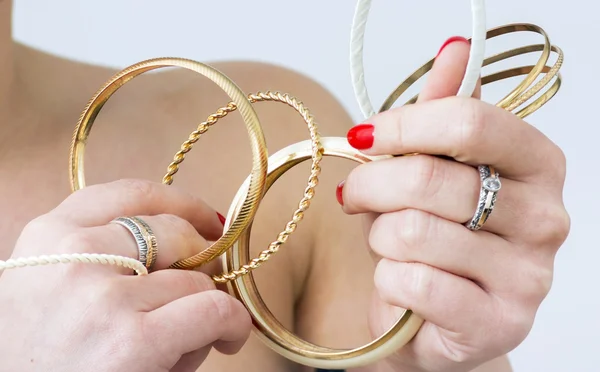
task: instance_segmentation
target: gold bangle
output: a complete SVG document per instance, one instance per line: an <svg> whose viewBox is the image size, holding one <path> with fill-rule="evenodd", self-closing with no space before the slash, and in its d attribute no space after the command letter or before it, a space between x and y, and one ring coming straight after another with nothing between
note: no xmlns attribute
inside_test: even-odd
<svg viewBox="0 0 600 372"><path fill-rule="evenodd" d="M511 111L520 106L544 88L555 76L557 81L550 89L554 92L549 96L554 96L560 87L560 77L558 72L562 65L564 57L561 49L551 45L547 33L540 27L530 24L515 24L488 30L487 39L510 33L526 31L538 33L544 37L544 44L526 46L510 50L485 59L483 67L509 58L533 52L542 51L542 55L534 66L523 67L528 70L527 75L523 81L505 97L496 104ZM387 98L382 105L379 112L385 111L391 108L401 95L428 72L432 67L435 60L434 58L419 68L397 87ZM540 108L549 98L545 99L539 99L520 111L519 116L523 118ZM482 77L482 85L505 79L516 75L497 73ZM551 52L558 53L558 58L554 65L550 67L546 66ZM538 77L542 72L546 72L546 76L528 90L526 90ZM418 95L412 98L404 104L416 103Z"/></svg>
<svg viewBox="0 0 600 372"><path fill-rule="evenodd" d="M293 214L292 220L287 223L284 230L278 234L277 239L271 243L267 249L261 252L258 256L239 268L219 275L211 276L216 283L225 283L256 269L269 259L273 254L277 253L279 249L296 229L298 223L303 219L305 211L309 208L311 199L313 198L318 181L318 176L321 171L320 166L323 150L317 125L312 115L302 102L287 94L276 92L259 93L248 95L248 100L252 103L267 101L284 103L293 108L301 115L308 127L310 134L312 150L312 165L307 187L297 209ZM175 173L179 170L179 166L202 134L204 133L221 118L238 109L234 102L230 102L224 107L218 109L216 113L209 116L207 121L201 123L195 131L191 133L187 140L182 144L181 149L174 157L173 162L168 166L167 173L163 178L163 183L172 184ZM243 184L242 189L246 189L248 184ZM183 268L194 268L186 266Z"/></svg>
<svg viewBox="0 0 600 372"><path fill-rule="evenodd" d="M408 309L386 333L366 345L350 350L333 349L316 345L303 340L285 328L268 309L257 289L252 272L228 282L230 292L244 303L251 315L258 331L257 335L271 348L281 355L293 361L315 368L342 369L367 365L390 355L411 340L418 331L423 321ZM287 171L296 165L311 158L313 150L310 141L303 141L287 147L273 155L269 158L269 170L266 183L267 190ZM363 163L379 159L391 158L388 156L368 156L351 147L345 138L321 138L325 156L339 157ZM224 268L226 272L238 270L250 257L249 243L251 231L250 225L225 255ZM243 185L234 198L232 205L227 215L228 220L235 216L241 208L241 203L245 190Z"/></svg>
<svg viewBox="0 0 600 372"><path fill-rule="evenodd" d="M262 129L255 110L239 87L224 75L214 68L196 61L178 58L158 58L141 62L131 66L118 73L99 90L90 101L81 115L76 127L71 145L69 170L72 192L85 187L84 160L85 146L94 122L102 107L117 90L132 79L145 72L164 67L181 67L203 75L215 83L228 95L238 108L246 126L251 143L253 162L251 174L242 207L234 220L223 236L201 253L172 265L172 267L178 268L198 266L219 256L230 247L252 220L264 193L268 161L268 152Z"/></svg>

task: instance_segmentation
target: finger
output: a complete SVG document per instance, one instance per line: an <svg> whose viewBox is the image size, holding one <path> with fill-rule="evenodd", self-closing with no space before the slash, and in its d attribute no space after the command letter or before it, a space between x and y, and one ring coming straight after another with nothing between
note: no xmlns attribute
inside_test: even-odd
<svg viewBox="0 0 600 372"><path fill-rule="evenodd" d="M144 276L132 276L124 277L121 283L123 293L129 294L140 301L135 304L135 310L148 312L154 310L180 298L216 289L215 283L209 276L202 272L190 270L178 270L171 269L157 271Z"/></svg>
<svg viewBox="0 0 600 372"><path fill-rule="evenodd" d="M486 322L492 309L492 303L487 293L473 282L469 280L421 263L411 263L399 262L383 258L378 264L375 273L375 284L380 298L387 304L405 309L411 309L415 314L432 323L451 332L459 332L463 334L472 334L482 330L481 326Z"/></svg>
<svg viewBox="0 0 600 372"><path fill-rule="evenodd" d="M218 239L222 235L223 225L217 212L200 199L174 187L142 180L121 180L109 183L94 185L82 189L72 194L60 205L53 212L71 221L79 226L84 227L103 225L117 217L126 216L167 214L176 215L188 221L207 239Z"/></svg>
<svg viewBox="0 0 600 372"><path fill-rule="evenodd" d="M344 183L341 193L344 213L355 214L370 212L384 213L409 209L419 209L457 223L465 223L472 219L478 206L482 184L481 178L476 168L454 161L426 155L416 155L382 160L365 164L353 169ZM556 197L546 190L532 187L526 184L508 179L502 179L502 189L498 191L495 207L482 229L507 237L511 237L531 228L540 221L531 220L531 214L524 212L537 212L544 203L548 206L556 204Z"/></svg>
<svg viewBox="0 0 600 372"><path fill-rule="evenodd" d="M371 123L356 126L348 132L348 140L352 146L372 155L379 154L397 154L420 153L449 156L461 162L473 165L486 164L493 165L502 176L517 180L537 182L545 187L561 185L564 178L564 156L558 147L535 128L504 109L470 98L452 97L396 108L377 115L371 118Z"/></svg>
<svg viewBox="0 0 600 372"><path fill-rule="evenodd" d="M426 82L418 97L418 102L423 102L456 95L461 85L465 72L469 57L470 47L469 41L463 37L452 37L445 42L438 53L431 69L428 74Z"/></svg>
<svg viewBox="0 0 600 372"><path fill-rule="evenodd" d="M209 245L206 241L189 222L176 216L170 215L159 215L155 216L144 216L140 217L151 229L156 239L156 258L151 270L158 270L167 268L172 264L178 261L192 256L200 252ZM140 251L134 236L128 228L119 224L110 223L106 225L80 229L75 233L67 236L61 242L61 250L65 252L111 254L123 256L139 260ZM128 273L128 269L117 266L111 268Z"/></svg>
<svg viewBox="0 0 600 372"><path fill-rule="evenodd" d="M236 349L241 348L249 336L251 325L250 316L240 302L222 291L212 290L178 299L146 314L144 320L144 325L146 329L146 334L153 335L152 339L156 340L156 347L166 355L176 355L180 357L184 355L198 350L219 341L234 343Z"/></svg>
<svg viewBox="0 0 600 372"><path fill-rule="evenodd" d="M527 249L512 245L493 234L472 232L457 224L418 210L407 210L400 212L383 214L374 223L369 236L369 247L380 256L394 261L407 263L418 262L473 281L487 292L506 294L541 299L546 295L551 283L551 274L548 272L546 262L537 263L539 255Z"/></svg>

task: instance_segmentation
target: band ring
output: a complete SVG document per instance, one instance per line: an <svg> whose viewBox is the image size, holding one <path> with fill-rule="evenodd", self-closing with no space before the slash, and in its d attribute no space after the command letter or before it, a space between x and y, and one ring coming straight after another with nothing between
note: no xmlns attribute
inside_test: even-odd
<svg viewBox="0 0 600 372"><path fill-rule="evenodd" d="M138 260L150 271L156 262L157 252L157 240L152 230L148 224L139 217L120 217L111 221L111 223L119 224L127 229L133 236L139 251Z"/></svg>
<svg viewBox="0 0 600 372"><path fill-rule="evenodd" d="M502 185L498 174L493 167L486 165L479 165L478 169L481 180L481 189L476 211L473 218L465 224L466 227L474 231L479 230L485 223L487 221L493 210L497 199L497 195L500 190Z"/></svg>

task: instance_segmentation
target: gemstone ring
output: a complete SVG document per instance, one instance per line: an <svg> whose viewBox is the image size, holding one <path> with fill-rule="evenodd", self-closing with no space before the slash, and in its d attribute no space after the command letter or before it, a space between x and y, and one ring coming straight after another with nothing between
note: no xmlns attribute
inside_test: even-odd
<svg viewBox="0 0 600 372"><path fill-rule="evenodd" d="M501 182L498 174L493 167L486 165L480 165L478 169L481 179L482 185L476 211L473 218L464 225L471 230L479 230L485 223L491 214L493 210L497 197L497 194L501 188Z"/></svg>

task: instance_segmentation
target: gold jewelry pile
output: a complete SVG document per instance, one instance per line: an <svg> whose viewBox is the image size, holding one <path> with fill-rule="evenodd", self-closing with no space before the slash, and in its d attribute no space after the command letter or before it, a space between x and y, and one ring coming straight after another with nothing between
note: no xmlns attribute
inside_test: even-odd
<svg viewBox="0 0 600 372"><path fill-rule="evenodd" d="M251 273L276 253L294 231L308 209L318 183L322 156L340 157L363 163L384 158L366 156L348 145L345 137L321 138L317 130L317 124L307 108L295 98L283 93L265 92L247 95L238 88L235 83L213 68L199 62L177 58L159 58L138 63L118 73L97 92L83 112L76 127L70 153L70 173L72 192L85 187L84 162L85 147L95 119L103 106L115 91L135 77L145 72L163 67L174 66L188 69L209 78L228 94L231 101L211 115L194 130L174 158L162 182L170 185L186 155L202 135L219 120L235 110L239 111L245 123L252 146L253 164L251 173L234 198L227 216L226 231L220 239L199 254L176 263L171 267L182 269L194 269L224 254L224 273L213 277L215 282L228 284L231 294L243 302L251 314L258 330L257 334L273 349L290 360L317 368L347 368L368 364L387 356L411 340L423 322L408 309L391 329L369 344L350 350L340 350L318 346L301 339L284 328L273 316L259 294ZM559 72L563 62L563 54L559 47L551 45L548 36L540 27L529 24L514 24L493 29L487 32L487 39L514 32L534 32L544 36L544 44L524 46L485 59L484 66L523 54L542 52L538 62L532 66L521 66L482 77L482 85L522 75L526 75L516 88L496 104L523 118L536 111L552 98L560 88L561 80ZM304 194L291 220L272 243L254 259L250 259L249 242L252 222L262 198L277 179L291 168L309 158L313 160L311 171ZM310 132L310 140L293 144L269 157L259 119L253 107L253 103L266 101L284 103L296 110L304 119ZM432 68L433 58L412 74L393 91L380 108L380 112L388 110L404 92ZM558 57L553 65L547 65L552 52ZM417 97L412 97L406 104L414 103Z"/></svg>

